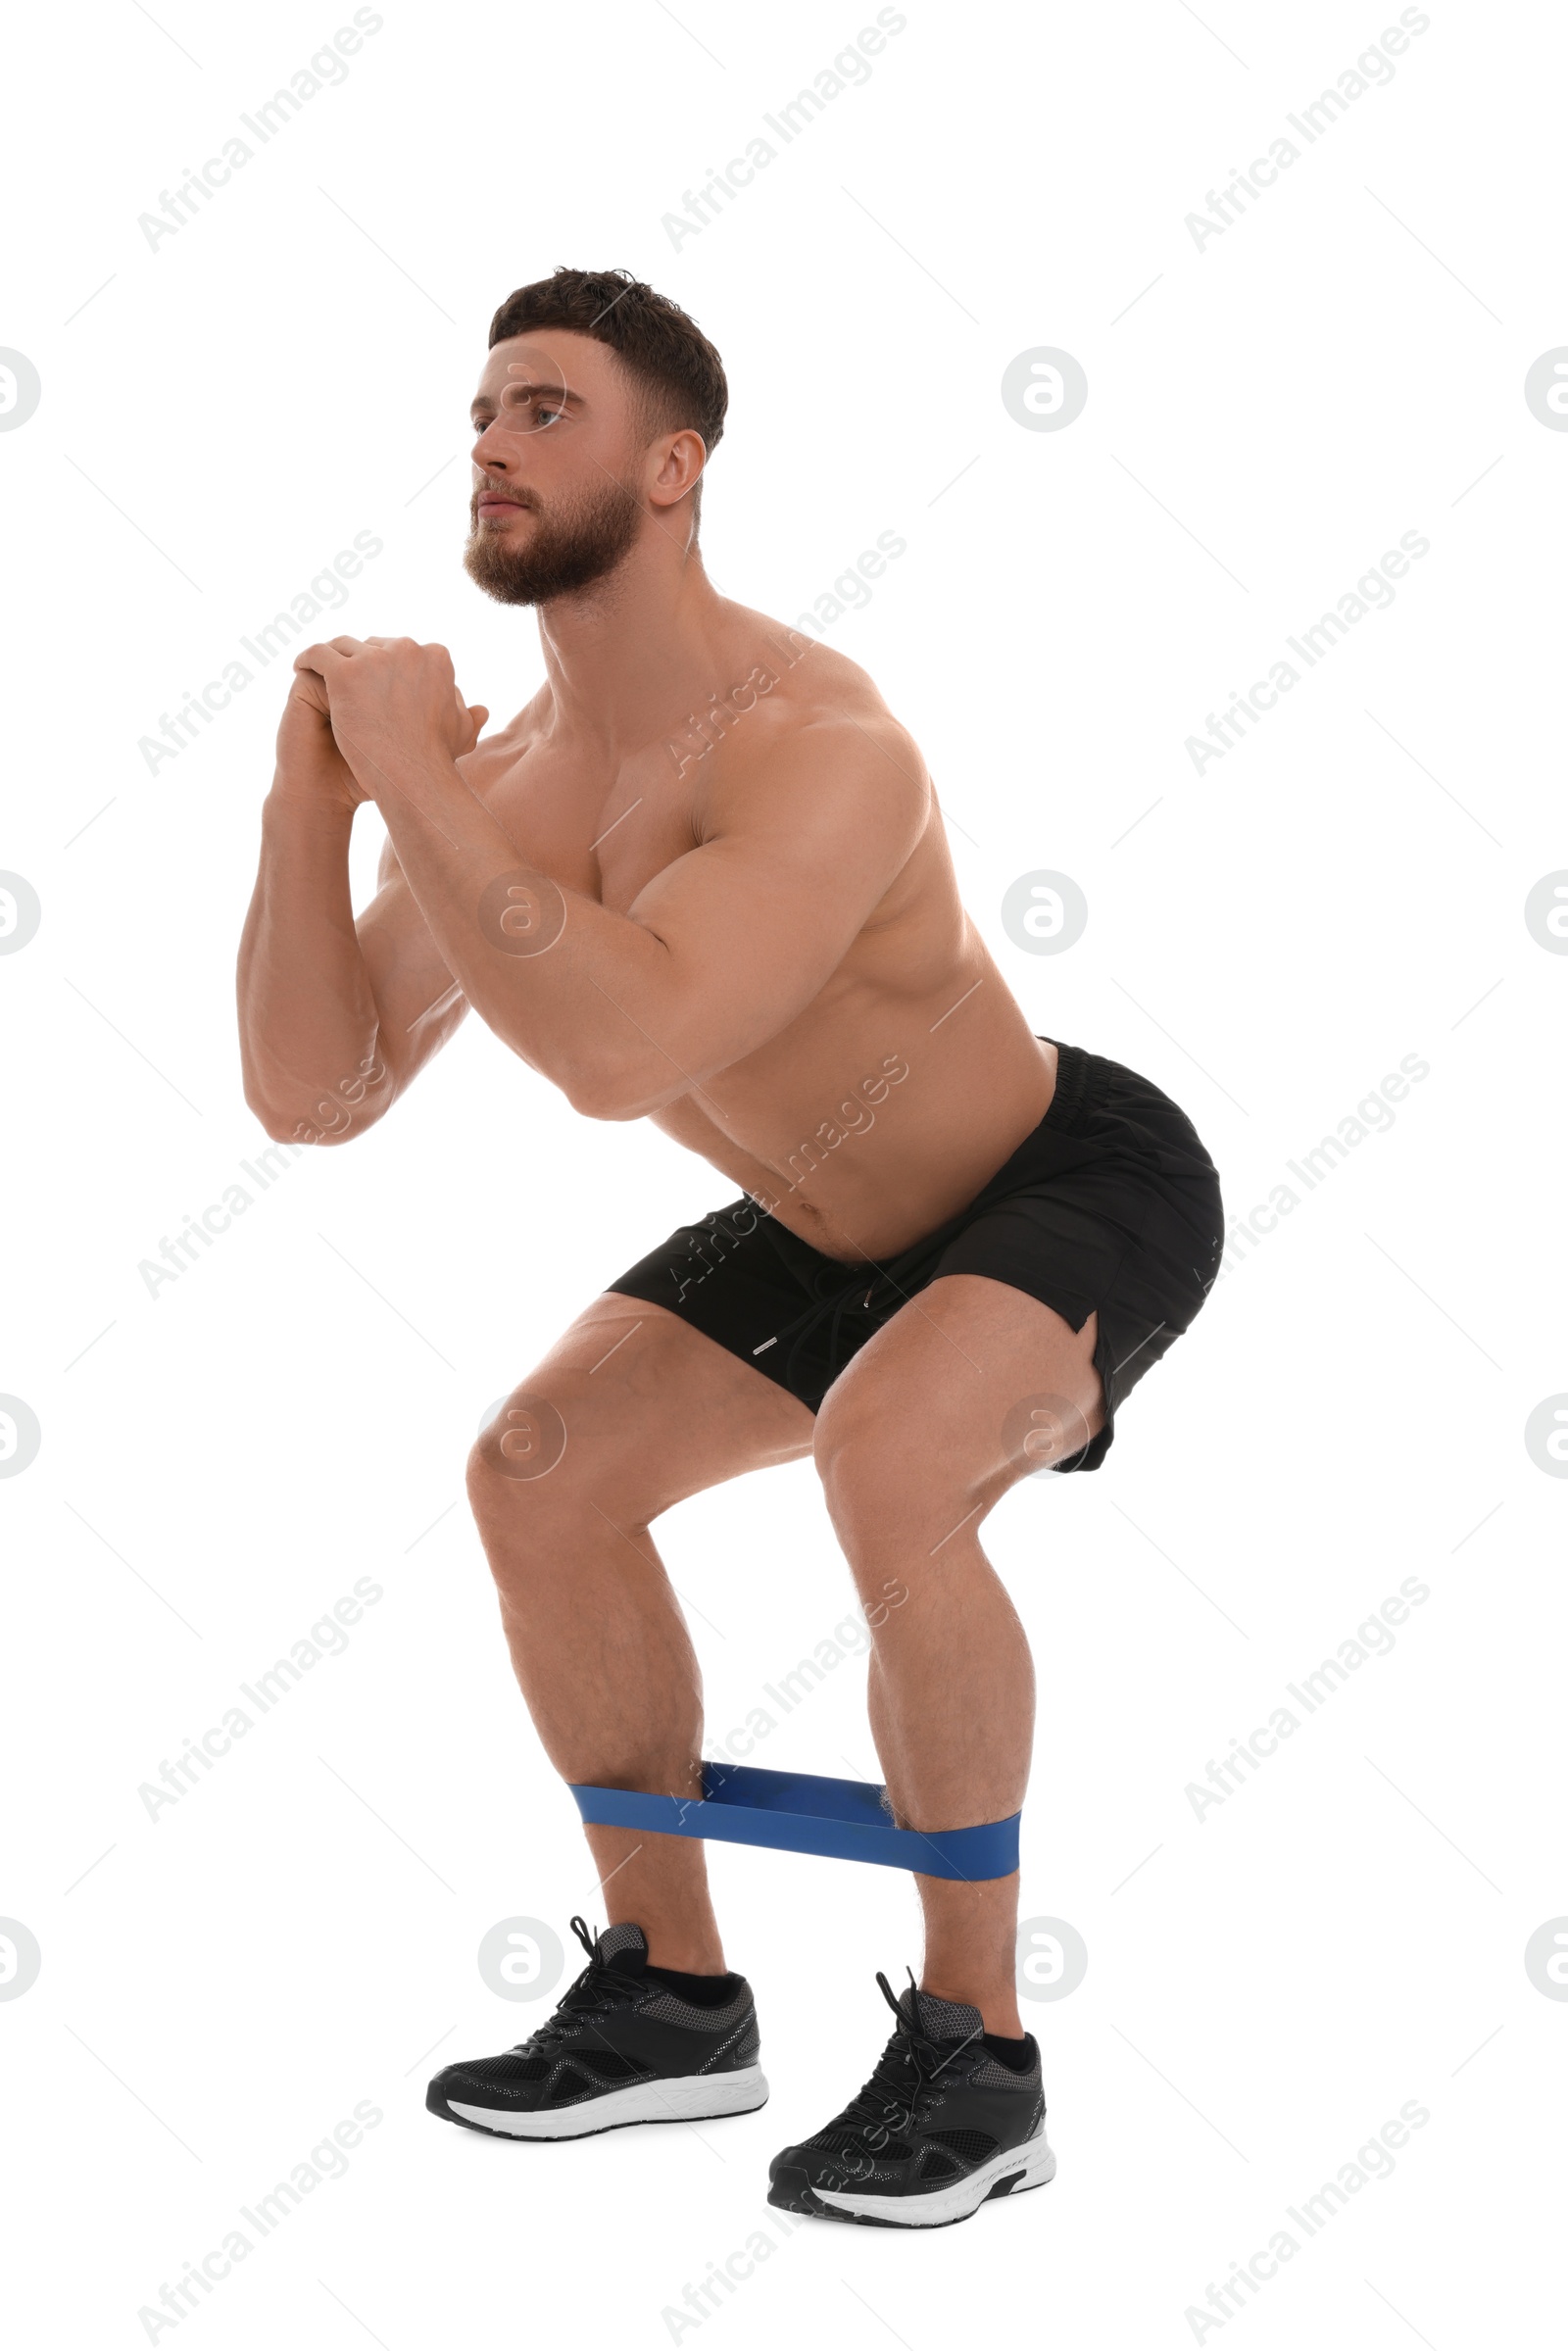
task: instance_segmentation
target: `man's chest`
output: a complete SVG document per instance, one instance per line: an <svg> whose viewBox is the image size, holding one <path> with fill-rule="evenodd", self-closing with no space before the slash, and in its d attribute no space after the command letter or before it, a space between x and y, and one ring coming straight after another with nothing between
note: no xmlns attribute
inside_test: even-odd
<svg viewBox="0 0 1568 2351"><path fill-rule="evenodd" d="M466 779L516 844L522 858L565 887L597 901L612 911L624 911L662 870L701 844L693 789L675 774L672 763L645 751L621 761L566 754L545 743L510 751L480 752L465 763Z"/></svg>

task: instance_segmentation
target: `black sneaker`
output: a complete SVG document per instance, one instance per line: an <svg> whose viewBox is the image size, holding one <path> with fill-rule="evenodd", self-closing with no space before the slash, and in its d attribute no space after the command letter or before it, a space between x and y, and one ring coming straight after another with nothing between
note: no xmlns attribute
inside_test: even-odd
<svg viewBox="0 0 1568 2351"><path fill-rule="evenodd" d="M938 2227L970 2218L983 2201L1044 2185L1055 2175L1055 2157L1046 2140L1040 2052L1032 2036L1025 2036L1026 2070L1015 2070L986 2046L979 2009L909 1987L898 2000L880 1972L876 1979L899 2023L870 2080L846 2109L812 2138L782 2151L770 2166L769 2203L786 2210L835 2220L889 2227Z"/></svg>
<svg viewBox="0 0 1568 2351"><path fill-rule="evenodd" d="M430 2112L462 2126L520 2139L570 2139L639 2123L696 2121L755 2111L767 2101L768 2087L759 2063L760 2039L751 1986L735 1973L707 1980L701 1998L673 1989L647 1968L647 1941L639 1925L621 1922L591 1937L583 1919L570 1921L589 1957L589 1965L564 1993L552 2017L522 2043L502 2055L453 2063L430 2082L426 2102Z"/></svg>

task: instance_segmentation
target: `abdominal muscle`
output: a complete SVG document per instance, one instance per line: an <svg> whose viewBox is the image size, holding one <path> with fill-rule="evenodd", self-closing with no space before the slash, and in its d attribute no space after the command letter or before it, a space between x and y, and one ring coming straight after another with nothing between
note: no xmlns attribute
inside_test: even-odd
<svg viewBox="0 0 1568 2351"><path fill-rule="evenodd" d="M1040 1122L1055 1089L1057 1048L1035 1037L987 955L980 984L955 1010L901 995L852 1005L820 999L781 1036L654 1114L654 1124L737 1183L791 1231L844 1263L881 1259L912 1245L969 1201Z"/></svg>

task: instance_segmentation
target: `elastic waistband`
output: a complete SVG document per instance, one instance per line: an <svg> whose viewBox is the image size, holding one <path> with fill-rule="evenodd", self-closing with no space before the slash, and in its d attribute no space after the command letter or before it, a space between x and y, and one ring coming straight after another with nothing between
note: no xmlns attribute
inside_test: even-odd
<svg viewBox="0 0 1568 2351"><path fill-rule="evenodd" d="M1070 1130L1075 1127L1090 1092L1091 1065L1098 1057L1074 1045L1043 1036L1039 1041L1055 1044L1058 1055L1056 1081L1053 1097L1041 1123L1047 1127Z"/></svg>

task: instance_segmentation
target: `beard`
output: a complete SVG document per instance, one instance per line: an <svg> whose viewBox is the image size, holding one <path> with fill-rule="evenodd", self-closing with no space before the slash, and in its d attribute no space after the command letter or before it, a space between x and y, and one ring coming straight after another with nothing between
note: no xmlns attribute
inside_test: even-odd
<svg viewBox="0 0 1568 2351"><path fill-rule="evenodd" d="M637 537L642 509L627 485L609 480L569 502L561 499L548 512L531 499L526 510L538 519L526 545L514 545L503 530L480 523L477 514L478 491L470 501L471 530L463 555L466 572L483 591L501 603L518 606L541 605L585 588L619 565Z"/></svg>

